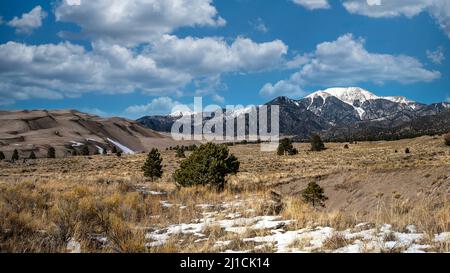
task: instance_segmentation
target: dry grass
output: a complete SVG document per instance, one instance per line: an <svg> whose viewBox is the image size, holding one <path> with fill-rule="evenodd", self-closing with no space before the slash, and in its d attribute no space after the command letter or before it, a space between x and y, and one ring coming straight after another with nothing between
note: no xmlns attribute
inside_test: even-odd
<svg viewBox="0 0 450 273"><path fill-rule="evenodd" d="M0 162L0 251L5 252L65 252L68 241L72 238L81 243L82 252L217 252L225 249L215 246L216 241L232 241L226 249L265 252L274 250L273 245L244 242L243 238L270 235L270 230L249 230L243 234L231 234L215 224L205 227L202 233L206 236L202 238L180 234L173 236L162 246L147 248L145 234L154 230L167 228L170 224L191 223L205 218L205 209L198 208L198 204L212 204L210 211L221 211L220 205L224 202L236 200L250 200L242 207L230 208L228 213L238 213L243 217L271 214L269 190L296 180L356 171L363 172L382 172L425 168L423 179L431 180L429 189L424 190L419 202L409 199L398 191L389 194L373 192L363 198L376 198L376 206L367 213L352 210L324 209L313 209L294 195L283 197L284 209L281 213L281 218L296 220L285 229L295 230L307 227L329 226L342 231L362 222L369 222L379 225L388 223L398 230L403 230L407 225L414 224L418 230L430 235L450 230L449 173L434 174L433 168L450 166L450 152L440 138L425 137L416 139L391 142L364 142L349 145L349 149L342 149L342 144L327 144L327 150L319 153L309 152L309 144L295 144L300 154L290 157L277 157L270 153L260 153L258 145L240 145L229 148L241 161L241 173L230 178L225 192L219 193L203 187L177 189L172 182L172 173L179 167L180 159L176 158L175 151L162 151L164 170L164 175L158 182L152 183L143 177L140 169L145 159L144 154L123 157L107 156L78 157L52 160L45 159L16 163ZM358 179L358 183L350 182L337 183L329 189L357 196L364 181ZM326 242L332 250L344 244L345 240L336 235ZM432 243L435 251L449 251L448 243ZM296 241L291 247L301 249L308 246L306 241ZM410 155L394 152L404 150L407 146L412 150ZM162 192L162 195L150 195L150 191ZM171 207L163 206L160 201L166 201Z"/></svg>
<svg viewBox="0 0 450 273"><path fill-rule="evenodd" d="M351 243L351 241L346 239L344 235L340 234L339 232L335 232L332 236L326 239L323 243L322 248L326 250L334 250L339 249L346 246Z"/></svg>

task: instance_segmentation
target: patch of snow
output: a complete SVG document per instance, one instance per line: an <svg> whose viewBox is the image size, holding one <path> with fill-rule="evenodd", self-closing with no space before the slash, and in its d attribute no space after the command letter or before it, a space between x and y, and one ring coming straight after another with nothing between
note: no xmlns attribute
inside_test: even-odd
<svg viewBox="0 0 450 273"><path fill-rule="evenodd" d="M229 219L234 219L238 218L242 216L241 213L230 213L225 216L225 217Z"/></svg>
<svg viewBox="0 0 450 273"><path fill-rule="evenodd" d="M97 151L98 149L99 154L103 154L104 150L103 148L97 145L96 144Z"/></svg>
<svg viewBox="0 0 450 273"><path fill-rule="evenodd" d="M225 231L228 232L239 234L244 234L242 233L248 232L246 231L250 229L247 227L228 227L230 228L226 228Z"/></svg>
<svg viewBox="0 0 450 273"><path fill-rule="evenodd" d="M231 244L232 241L219 241L215 242L214 248L215 247L217 248L221 247L225 247Z"/></svg>
<svg viewBox="0 0 450 273"><path fill-rule="evenodd" d="M365 114L365 110L363 108L359 107L354 107L356 111L357 111L360 118L361 119L363 119L363 115Z"/></svg>
<svg viewBox="0 0 450 273"><path fill-rule="evenodd" d="M386 97L380 97L383 99L398 103L403 104L413 104L416 102L407 99L406 97L398 96L390 96Z"/></svg>
<svg viewBox="0 0 450 273"><path fill-rule="evenodd" d="M167 201L160 201L160 203L163 207L168 208L170 208L174 206L175 205L171 204Z"/></svg>
<svg viewBox="0 0 450 273"><path fill-rule="evenodd" d="M176 111L172 113L168 116L175 118L180 118L184 116L190 116L196 114L195 112L191 111Z"/></svg>
<svg viewBox="0 0 450 273"><path fill-rule="evenodd" d="M450 232L444 232L436 235L434 240L437 242L450 242Z"/></svg>
<svg viewBox="0 0 450 273"><path fill-rule="evenodd" d="M109 138L107 138L107 140L122 150L123 153L128 154L135 154L135 152L129 148L125 146L120 143L113 140Z"/></svg>
<svg viewBox="0 0 450 273"><path fill-rule="evenodd" d="M81 253L81 244L73 238L72 237L68 243L66 248L69 253Z"/></svg>
<svg viewBox="0 0 450 273"><path fill-rule="evenodd" d="M166 192L158 191L149 191L148 194L157 196L160 195L167 195L167 194Z"/></svg>
<svg viewBox="0 0 450 273"><path fill-rule="evenodd" d="M72 142L72 147L77 147L84 146L84 144L76 141L70 141L71 144Z"/></svg>
<svg viewBox="0 0 450 273"><path fill-rule="evenodd" d="M416 226L412 225L407 225L405 229L410 233L417 233L417 229Z"/></svg>
<svg viewBox="0 0 450 273"><path fill-rule="evenodd" d="M209 209L214 207L213 205L209 204L199 204L195 206L198 208L205 209Z"/></svg>
<svg viewBox="0 0 450 273"><path fill-rule="evenodd" d="M256 111L256 107L254 106L250 106L248 107L235 109L231 111L225 111L225 114L226 118L236 118L242 115L249 114L253 111Z"/></svg>

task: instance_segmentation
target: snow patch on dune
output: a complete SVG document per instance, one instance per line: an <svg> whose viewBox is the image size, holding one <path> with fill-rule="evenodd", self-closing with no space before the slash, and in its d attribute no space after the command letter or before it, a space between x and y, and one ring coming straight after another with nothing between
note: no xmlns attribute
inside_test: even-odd
<svg viewBox="0 0 450 273"><path fill-rule="evenodd" d="M107 140L122 150L123 153L128 154L135 154L135 151L134 151L122 144L109 138L107 138Z"/></svg>

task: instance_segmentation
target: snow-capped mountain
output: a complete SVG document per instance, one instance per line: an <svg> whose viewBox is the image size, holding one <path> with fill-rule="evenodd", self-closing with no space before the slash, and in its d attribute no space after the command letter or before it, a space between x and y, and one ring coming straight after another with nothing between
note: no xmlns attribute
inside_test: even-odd
<svg viewBox="0 0 450 273"><path fill-rule="evenodd" d="M267 106L280 105L280 132L285 135L292 135L302 138L307 138L314 133L351 131L351 127L366 128L372 126L385 130L408 123L425 116L433 116L445 112L450 112L450 104L445 102L428 105L412 101L404 97L394 96L383 97L358 87L351 87L347 88L332 88L315 92L301 99L296 100L285 97L279 97L267 103ZM137 120L142 124L154 130L168 131L175 120L174 116L149 116ZM251 109L246 108L226 114L227 120L248 114ZM337 128L345 128L342 130Z"/></svg>
<svg viewBox="0 0 450 273"><path fill-rule="evenodd" d="M404 97L381 97L358 87L350 87L348 88L332 88L315 92L301 100L304 104L308 104L307 109L320 116L328 116L334 112L339 115L335 118L331 118L330 122L338 124L340 121L345 123L352 122L359 120L370 120L388 118L399 113L414 112L421 105Z"/></svg>

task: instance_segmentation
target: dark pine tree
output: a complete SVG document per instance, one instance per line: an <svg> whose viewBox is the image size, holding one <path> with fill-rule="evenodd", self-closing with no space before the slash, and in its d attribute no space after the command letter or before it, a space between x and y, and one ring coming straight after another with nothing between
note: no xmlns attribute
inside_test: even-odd
<svg viewBox="0 0 450 273"><path fill-rule="evenodd" d="M56 151L54 147L50 147L47 152L47 158L56 158Z"/></svg>
<svg viewBox="0 0 450 273"><path fill-rule="evenodd" d="M81 153L83 156L89 156L90 154L89 147L87 146L83 146Z"/></svg>
<svg viewBox="0 0 450 273"><path fill-rule="evenodd" d="M324 190L315 182L310 182L307 187L302 193L302 195L304 202L308 203L313 205L313 207L320 206L325 207L325 201L329 199L324 194Z"/></svg>
<svg viewBox="0 0 450 273"><path fill-rule="evenodd" d="M321 151L325 149L325 146L321 139L319 135L313 135L311 139L311 151Z"/></svg>
<svg viewBox="0 0 450 273"><path fill-rule="evenodd" d="M11 159L11 161L15 162L15 161L19 160L19 154L17 149L16 148L13 152Z"/></svg>
<svg viewBox="0 0 450 273"><path fill-rule="evenodd" d="M279 156L288 155L296 155L298 154L298 150L295 148L294 147L292 143L292 140L287 138L285 138L280 141L277 151L277 153Z"/></svg>
<svg viewBox="0 0 450 273"><path fill-rule="evenodd" d="M162 162L163 160L158 150L154 148L151 151L148 155L146 160L142 168L143 173L144 171L144 176L150 178L153 182L155 178L161 178L163 173L162 166Z"/></svg>

